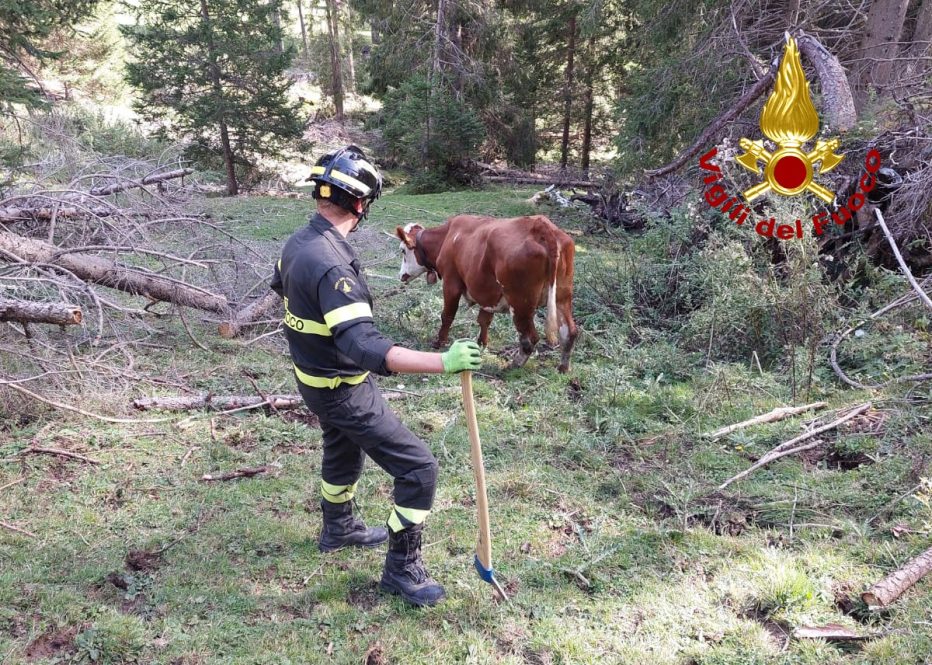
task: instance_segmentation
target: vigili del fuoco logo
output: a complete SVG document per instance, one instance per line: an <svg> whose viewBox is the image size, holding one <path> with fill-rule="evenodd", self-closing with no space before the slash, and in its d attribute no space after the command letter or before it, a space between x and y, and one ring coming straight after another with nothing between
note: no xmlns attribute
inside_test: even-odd
<svg viewBox="0 0 932 665"><path fill-rule="evenodd" d="M721 168L712 161L717 155L717 147L700 157L699 166L710 173L703 181L708 186L703 195L710 206L726 214L739 225L743 225L749 215L751 202L769 192L789 198L809 193L832 205L836 194L817 181L818 176L831 171L845 158L839 153L840 139L818 140L808 152L804 147L818 134L819 118L812 100L795 39L788 35L773 89L762 110L760 118L760 130L777 148L769 151L762 140L740 139L739 145L744 152L735 158L736 162L763 180L742 192L743 199L729 194L721 183ZM814 236L822 235L830 220L841 227L866 203L866 196L876 185L876 174L881 166L880 153L873 149L866 154L865 172L860 179L859 186L846 203L834 211L822 210L811 216ZM774 217L757 222L754 230L760 235L785 240L803 237L803 224L800 218L793 224L777 224Z"/></svg>

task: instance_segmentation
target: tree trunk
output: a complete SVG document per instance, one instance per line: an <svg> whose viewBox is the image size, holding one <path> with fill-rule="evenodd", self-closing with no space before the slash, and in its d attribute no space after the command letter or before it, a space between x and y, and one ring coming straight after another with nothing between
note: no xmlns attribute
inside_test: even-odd
<svg viewBox="0 0 932 665"><path fill-rule="evenodd" d="M235 170L234 157L229 136L228 128L225 120L220 120L220 131L221 143L226 170L227 180L227 194L233 196L238 194L238 183L236 177Z"/></svg>
<svg viewBox="0 0 932 665"><path fill-rule="evenodd" d="M592 144L592 127L594 107L594 87L596 48L596 40L593 35L589 41L589 47L587 56L588 60L586 72L585 98L583 139L581 161L581 169L588 178L590 163L590 156Z"/></svg>
<svg viewBox="0 0 932 665"><path fill-rule="evenodd" d="M238 194L238 184L236 179L233 155L224 108L225 104L221 80L221 75L213 42L213 34L207 0L200 0L201 17L207 36L208 64L212 86L215 97L214 103L217 107L217 120L220 132L221 144L227 175L227 194L232 196Z"/></svg>
<svg viewBox="0 0 932 665"><path fill-rule="evenodd" d="M869 607L885 607L892 603L907 590L932 570L932 547L920 555L906 563L904 566L873 586L861 596L863 600Z"/></svg>
<svg viewBox="0 0 932 665"><path fill-rule="evenodd" d="M821 87L823 113L827 126L835 131L845 131L853 127L857 120L855 105L846 74L837 58L832 54L814 37L800 31L796 40L800 51L815 68Z"/></svg>
<svg viewBox="0 0 932 665"><path fill-rule="evenodd" d="M310 62L308 38L302 5L303 0L296 0L299 18L303 47L304 58L305 60L305 65L308 66Z"/></svg>
<svg viewBox="0 0 932 665"><path fill-rule="evenodd" d="M219 328L219 335L224 338L233 338L240 334L243 328L267 316L275 306L282 301L280 296L275 292L270 290L264 297L258 299L232 316L230 320L221 324Z"/></svg>
<svg viewBox="0 0 932 665"><path fill-rule="evenodd" d="M429 73L429 95L428 114L426 126L426 139L424 143L423 152L426 161L433 131L433 118L431 112L433 96L434 97L440 75L440 58L443 35L444 15L446 0L438 0L437 11L435 22L434 41L432 51L430 72Z"/></svg>
<svg viewBox="0 0 932 665"><path fill-rule="evenodd" d="M370 27L371 39L373 46L378 46L381 42L381 38L380 23L379 19L373 18L370 21Z"/></svg>
<svg viewBox="0 0 932 665"><path fill-rule="evenodd" d="M0 230L0 249L28 263L41 263L60 266L83 280L136 295L141 295L155 301L163 301L226 315L229 309L226 297L155 274L145 273L96 256L59 255L60 249L54 245Z"/></svg>
<svg viewBox="0 0 932 665"><path fill-rule="evenodd" d="M331 59L332 79L332 91L337 119L341 124L344 120L344 93L341 58L341 48L339 38L337 7L337 0L326 0L326 9Z"/></svg>
<svg viewBox="0 0 932 665"><path fill-rule="evenodd" d="M568 25L567 65L565 71L564 106L563 129L561 147L561 169L566 169L568 162L569 134L572 110L572 102L574 78L574 65L576 30L576 15L570 18Z"/></svg>
<svg viewBox="0 0 932 665"><path fill-rule="evenodd" d="M920 7L912 37L908 46L904 51L906 56L913 59L905 63L906 74L905 78L910 85L920 85L924 83L921 78L924 72L928 70L928 61L920 59L928 56L932 50L932 10L932 0L923 0L921 7Z"/></svg>
<svg viewBox="0 0 932 665"><path fill-rule="evenodd" d="M908 0L874 0L868 13L866 26L860 49L858 66L855 70L858 108L862 108L867 100L870 88L874 88L882 95L886 93L894 72L894 59L897 55L900 40L908 6Z"/></svg>
<svg viewBox="0 0 932 665"><path fill-rule="evenodd" d="M0 299L0 321L14 321L32 323L45 323L61 325L80 325L83 319L82 310L78 306L62 303L54 303L34 302L18 300Z"/></svg>
<svg viewBox="0 0 932 665"><path fill-rule="evenodd" d="M284 39L283 41L284 34L282 28L281 12L279 8L273 11L273 22L278 32L278 39L276 40L275 47L276 51L280 54L284 54Z"/></svg>
<svg viewBox="0 0 932 665"><path fill-rule="evenodd" d="M353 29L352 8L347 4L347 25L350 27L345 31L346 38L347 60L349 79L349 90L354 93L356 92L356 79L354 55L353 51L354 47Z"/></svg>

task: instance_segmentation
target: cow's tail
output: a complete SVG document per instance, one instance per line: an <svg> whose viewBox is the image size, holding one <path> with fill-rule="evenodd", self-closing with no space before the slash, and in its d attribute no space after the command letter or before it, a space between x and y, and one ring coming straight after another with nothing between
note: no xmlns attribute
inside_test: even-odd
<svg viewBox="0 0 932 665"><path fill-rule="evenodd" d="M557 283L557 275L560 258L560 246L556 239L549 233L548 252L549 258L547 280L549 287L547 302L547 308L545 326L545 335L549 344L554 345L558 344L558 312L556 299Z"/></svg>

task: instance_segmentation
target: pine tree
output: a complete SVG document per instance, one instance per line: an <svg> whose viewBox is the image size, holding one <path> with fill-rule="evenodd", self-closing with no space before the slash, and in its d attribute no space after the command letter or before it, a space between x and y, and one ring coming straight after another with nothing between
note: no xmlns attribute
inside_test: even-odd
<svg viewBox="0 0 932 665"><path fill-rule="evenodd" d="M0 112L8 112L12 104L21 104L33 107L41 105L42 101L36 75L26 62L31 59L41 61L59 57L61 53L42 48L41 43L56 29L70 26L93 10L98 0L32 0L25 2L14 0L0 0Z"/></svg>
<svg viewBox="0 0 932 665"><path fill-rule="evenodd" d="M280 49L283 34L275 18L282 10L282 0L140 0L136 25L125 29L135 60L127 66L127 78L142 94L137 109L144 118L163 121L163 134L190 141L189 153L201 157L221 157L225 166L228 195L238 194L237 167L255 168L257 156L279 154L292 141L301 137L302 124L296 105L287 98L289 83L283 75L293 56L292 49Z"/></svg>

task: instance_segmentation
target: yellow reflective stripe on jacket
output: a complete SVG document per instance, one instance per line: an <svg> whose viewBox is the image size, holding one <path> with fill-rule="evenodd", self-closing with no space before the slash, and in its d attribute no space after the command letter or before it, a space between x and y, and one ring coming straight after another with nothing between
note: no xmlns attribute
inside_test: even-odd
<svg viewBox="0 0 932 665"><path fill-rule="evenodd" d="M286 326L298 332L328 336L332 335L328 326L323 323L309 319L305 319L298 317L291 313L288 307L288 299L284 297L285 315L283 321Z"/></svg>
<svg viewBox="0 0 932 665"><path fill-rule="evenodd" d="M321 480L321 490L323 498L330 503L344 503L349 501L353 498L357 486L357 482L350 485L334 485Z"/></svg>
<svg viewBox="0 0 932 665"><path fill-rule="evenodd" d="M296 366L294 366L295 375L301 383L308 386L316 388L335 388L342 384L356 385L365 380L369 373L368 371L360 375L344 377L319 377L310 375L303 372Z"/></svg>
<svg viewBox="0 0 932 665"><path fill-rule="evenodd" d="M401 520L402 516L409 524L422 524L431 510L426 510L410 508L395 505L387 522L393 532L397 532L403 530L406 526Z"/></svg>
<svg viewBox="0 0 932 665"><path fill-rule="evenodd" d="M335 326L357 318L367 317L372 318L372 311L370 305L364 302L357 302L332 310L324 315L324 319L327 327L331 329Z"/></svg>

